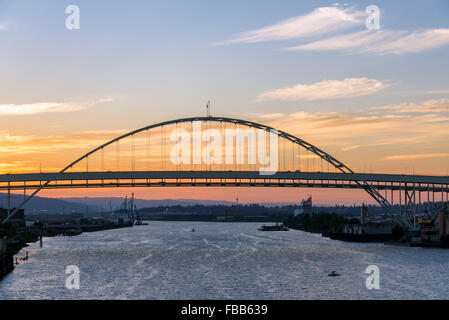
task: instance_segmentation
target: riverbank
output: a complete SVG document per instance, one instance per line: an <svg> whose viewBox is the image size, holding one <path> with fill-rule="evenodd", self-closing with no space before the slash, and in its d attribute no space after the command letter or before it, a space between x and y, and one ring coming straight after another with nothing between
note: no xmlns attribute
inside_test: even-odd
<svg viewBox="0 0 449 320"><path fill-rule="evenodd" d="M0 280L7 274L13 270L14 269L13 260L13 254L7 252L7 244L6 239L0 239Z"/></svg>
<svg viewBox="0 0 449 320"><path fill-rule="evenodd" d="M352 234L332 232L326 232L322 233L323 238L324 237L331 238L329 239L336 240L354 242L379 242L383 243L391 241L393 241L393 235L391 234Z"/></svg>
<svg viewBox="0 0 449 320"><path fill-rule="evenodd" d="M323 234L324 233L341 233L345 224L357 223L357 221L353 219L346 219L344 216L333 213L327 213L321 212L313 215L307 214L298 215L296 216L290 215L285 219L284 224L286 227L307 232Z"/></svg>
<svg viewBox="0 0 449 320"><path fill-rule="evenodd" d="M311 215L306 214L295 216L292 215L287 218L284 223L288 228L295 229L307 232L320 234L325 237L335 240L351 242L375 242L384 243L393 241L397 241L403 238L405 234L402 229L397 227L393 228L391 233L388 233L380 231L375 233L365 233L363 230L359 233L350 233L344 232L345 227L350 226L358 226L359 224L358 219L348 219L341 215L325 213L319 213Z"/></svg>
<svg viewBox="0 0 449 320"><path fill-rule="evenodd" d="M29 235L25 236L21 235L20 239L8 240L4 238L0 240L1 244L0 257L0 280L9 273L14 270L14 255L18 253L20 250L29 245L26 243L35 242L39 239L33 235Z"/></svg>
<svg viewBox="0 0 449 320"><path fill-rule="evenodd" d="M1 254L0 257L0 280L2 280L5 275L6 277L6 275L14 270L13 255L11 254Z"/></svg>
<svg viewBox="0 0 449 320"><path fill-rule="evenodd" d="M9 226L7 226L0 230L0 280L9 273L14 270L14 256L29 245L29 243L34 243L40 240L41 237L72 236L80 235L84 232L95 232L99 231L124 228L133 226L133 222L125 222L111 225L64 225L48 227L44 228L40 227L22 228L16 228Z"/></svg>

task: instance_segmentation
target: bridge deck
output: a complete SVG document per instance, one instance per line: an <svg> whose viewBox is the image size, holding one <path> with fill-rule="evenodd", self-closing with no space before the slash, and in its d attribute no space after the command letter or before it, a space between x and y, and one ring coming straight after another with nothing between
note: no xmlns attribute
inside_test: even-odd
<svg viewBox="0 0 449 320"><path fill-rule="evenodd" d="M45 188L80 188L113 187L176 186L252 186L295 187L342 188L362 188L356 181L365 181L371 184L376 188L382 190L397 190L406 188L418 191L449 192L449 177L443 176L380 174L304 172L278 172L272 175L262 175L256 171L172 171L128 171L124 172L85 172L12 174L0 175L0 190L8 190L8 184L11 190L23 190L24 186L28 189L36 188L49 180L54 181Z"/></svg>

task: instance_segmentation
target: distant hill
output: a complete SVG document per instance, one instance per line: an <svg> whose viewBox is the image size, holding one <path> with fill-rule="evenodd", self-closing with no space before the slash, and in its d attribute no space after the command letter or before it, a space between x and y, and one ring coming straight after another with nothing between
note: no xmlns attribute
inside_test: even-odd
<svg viewBox="0 0 449 320"><path fill-rule="evenodd" d="M35 196L32 200L25 205L26 213L31 214L42 212L51 213L69 213L73 212L86 213L88 208L89 214L99 213L104 211L109 212L111 207L113 211L122 205L124 198L120 197L98 197L94 198L84 197L80 197L60 198L60 199ZM146 208L172 206L191 206L195 205L212 206L217 206L221 205L230 206L237 204L235 202L223 200L209 200L187 199L166 199L156 200L134 199L138 209ZM314 207L314 211L322 211L358 215L360 212L360 206L328 206L318 205ZM294 206L298 207L301 203L277 202L260 202L259 206L272 207ZM11 200L11 207L15 207L23 200L23 196L19 194L14 194ZM7 194L0 192L0 207L7 208ZM374 214L383 212L381 208L377 206L369 206L370 212Z"/></svg>
<svg viewBox="0 0 449 320"><path fill-rule="evenodd" d="M35 213L41 211L45 211L51 213L69 213L73 211L85 213L88 205L90 213L98 212L114 210L121 206L124 200L124 197L97 197L93 198L87 197L50 198L35 196L31 201L24 206L28 213ZM138 208L146 208L164 206L182 206L203 205L207 206L220 205L235 205L234 201L218 200L181 199L165 199L157 200L133 199ZM296 203L280 202L266 202L258 204L268 207L290 205ZM17 205L23 200L23 196L17 194L12 196L11 205L13 207ZM0 207L7 207L7 194L0 192Z"/></svg>
<svg viewBox="0 0 449 320"><path fill-rule="evenodd" d="M228 201L205 200L185 199L168 199L156 200L134 199L135 204L139 208L151 207L166 206L175 206L177 205L186 206L198 204L205 205L232 205L236 203ZM103 209L109 211L112 206L113 210L120 206L123 202L125 198L113 197L100 197L96 198L82 197L77 197L73 198L63 198L65 201L92 206L98 207Z"/></svg>
<svg viewBox="0 0 449 320"><path fill-rule="evenodd" d="M88 204L85 204L77 202L72 202L65 199L64 200L60 199L50 198L35 196L24 206L25 212L29 214L34 213L44 212L49 213L69 213L74 212L86 213L87 209L86 205L90 206L88 207L89 213L99 212L103 209L99 206ZM11 207L13 208L19 205L23 200L23 195L13 194L11 197ZM0 193L0 207L7 208L8 203L7 194L5 193Z"/></svg>
<svg viewBox="0 0 449 320"><path fill-rule="evenodd" d="M235 205L236 203L232 201L220 200L211 200L189 199L163 199L157 200L135 199L134 200L138 208L144 208L164 206L174 206L178 205L182 206L201 205L209 206L212 205ZM64 200L72 202L100 207L109 212L111 206L114 210L124 202L124 198L120 197L98 197L94 198L84 197L73 197L71 198L63 198ZM295 205L299 203L279 202L262 202L258 204L268 207L291 205Z"/></svg>

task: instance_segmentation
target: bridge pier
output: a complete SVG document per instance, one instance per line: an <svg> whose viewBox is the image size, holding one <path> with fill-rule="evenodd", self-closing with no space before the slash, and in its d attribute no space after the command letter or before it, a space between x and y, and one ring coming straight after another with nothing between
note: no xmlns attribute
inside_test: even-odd
<svg viewBox="0 0 449 320"><path fill-rule="evenodd" d="M10 191L11 193L11 188L10 183L12 182L8 182L8 209L7 207L8 216L10 215L11 209L11 198Z"/></svg>

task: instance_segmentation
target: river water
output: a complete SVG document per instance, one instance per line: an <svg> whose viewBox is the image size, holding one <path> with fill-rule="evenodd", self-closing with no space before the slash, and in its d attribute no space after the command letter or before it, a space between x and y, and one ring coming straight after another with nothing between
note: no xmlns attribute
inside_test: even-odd
<svg viewBox="0 0 449 320"><path fill-rule="evenodd" d="M18 253L19 259L29 250L29 259L20 263L13 272L0 281L0 299L449 299L449 250L441 249L402 247L371 243L365 244L336 241L323 238L319 235L292 230L288 232L261 232L256 230L261 224L249 223L161 222L149 222L149 226L141 226L83 234L75 237L44 238L44 247L40 249L37 242ZM378 266L380 273L380 288L371 290L366 289L366 268L370 265ZM80 271L80 288L72 290L66 289L66 267L76 265ZM328 273L336 270L342 276L329 278Z"/></svg>

